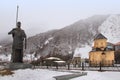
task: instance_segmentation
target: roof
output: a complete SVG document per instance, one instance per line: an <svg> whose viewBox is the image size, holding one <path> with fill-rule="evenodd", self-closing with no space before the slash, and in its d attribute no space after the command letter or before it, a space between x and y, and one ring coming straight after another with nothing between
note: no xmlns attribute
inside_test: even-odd
<svg viewBox="0 0 120 80"><path fill-rule="evenodd" d="M63 60L59 61L55 61L53 62L60 63L65 63L65 61L61 61Z"/></svg>
<svg viewBox="0 0 120 80"><path fill-rule="evenodd" d="M114 44L109 42L107 42L107 46L114 46Z"/></svg>
<svg viewBox="0 0 120 80"><path fill-rule="evenodd" d="M48 57L50 58L46 58L46 60L62 60L60 58L54 57Z"/></svg>
<svg viewBox="0 0 120 80"><path fill-rule="evenodd" d="M100 34L97 35L94 39L94 40L103 39L107 39L104 35L100 33Z"/></svg>
<svg viewBox="0 0 120 80"><path fill-rule="evenodd" d="M119 42L114 45L119 46L120 44L120 42Z"/></svg>

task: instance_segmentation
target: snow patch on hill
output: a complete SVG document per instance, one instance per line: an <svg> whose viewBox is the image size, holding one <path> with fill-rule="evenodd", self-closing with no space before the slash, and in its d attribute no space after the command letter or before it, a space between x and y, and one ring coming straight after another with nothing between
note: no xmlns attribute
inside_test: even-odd
<svg viewBox="0 0 120 80"><path fill-rule="evenodd" d="M81 55L81 58L89 58L89 52L93 49L89 46L87 45L85 46L84 46L80 48L77 47L74 52L75 52L74 55L74 57L80 57Z"/></svg>
<svg viewBox="0 0 120 80"><path fill-rule="evenodd" d="M1 44L0 47L1 48L2 48Z"/></svg>
<svg viewBox="0 0 120 80"><path fill-rule="evenodd" d="M103 22L103 24L99 27L98 31L99 29L99 33L100 32L105 36L107 37L109 43L110 42L115 43L120 42L120 36L119 38L120 32L120 15L111 15L111 17L110 15L108 19L107 17L107 20Z"/></svg>
<svg viewBox="0 0 120 80"><path fill-rule="evenodd" d="M47 45L53 38L54 37L50 37L49 39L48 37L48 41L47 39L44 44Z"/></svg>

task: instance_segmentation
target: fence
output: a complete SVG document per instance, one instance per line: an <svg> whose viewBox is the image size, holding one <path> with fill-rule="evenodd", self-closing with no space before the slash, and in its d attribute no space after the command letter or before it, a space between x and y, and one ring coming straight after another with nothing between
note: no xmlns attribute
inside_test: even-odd
<svg viewBox="0 0 120 80"><path fill-rule="evenodd" d="M104 66L102 67L106 66L110 67L108 66L114 66L114 61L107 60L109 61L91 61L89 62L89 66L91 66L92 67L93 66L95 67L100 66Z"/></svg>

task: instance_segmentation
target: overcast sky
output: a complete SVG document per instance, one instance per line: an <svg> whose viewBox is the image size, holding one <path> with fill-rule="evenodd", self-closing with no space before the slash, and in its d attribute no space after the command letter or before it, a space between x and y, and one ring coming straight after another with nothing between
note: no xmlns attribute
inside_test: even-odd
<svg viewBox="0 0 120 80"><path fill-rule="evenodd" d="M22 27L26 32L29 35L34 35L38 33L43 32L54 29L59 29L66 26L71 24L81 19L82 19L98 14L104 15L109 14L120 14L120 0L1 0L0 3L0 33L1 39L4 37L8 37L7 33L13 28L15 27L16 15L16 9L18 4L19 6L19 21L23 22L22 23Z"/></svg>

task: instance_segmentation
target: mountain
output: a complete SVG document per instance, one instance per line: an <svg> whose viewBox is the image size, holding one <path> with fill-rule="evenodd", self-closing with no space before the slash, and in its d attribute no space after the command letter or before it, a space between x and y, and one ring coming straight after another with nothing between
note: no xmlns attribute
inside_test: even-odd
<svg viewBox="0 0 120 80"><path fill-rule="evenodd" d="M100 30L98 31L105 35L108 39L109 42L115 43L120 42L120 36L119 38L120 32L120 15L112 15L108 17L107 20L104 21L101 25L101 27L100 25L98 30Z"/></svg>
<svg viewBox="0 0 120 80"><path fill-rule="evenodd" d="M72 53L74 52L76 48L80 48L85 46L89 46L92 47L93 40L95 35L99 33L102 33L104 35L108 38L108 41L113 42L115 43L120 42L120 36L119 38L120 32L120 15L116 14L117 15L97 15L90 17L86 19L80 20L76 22L71 25L65 27L61 29L48 31L48 32L38 34L34 36L28 38L27 43L27 48L26 53L30 53L31 54L35 52L36 52L35 56L43 56L48 54L52 55L53 54L62 54L66 55L67 54ZM82 54L84 54L83 52Z"/></svg>
<svg viewBox="0 0 120 80"><path fill-rule="evenodd" d="M73 51L78 47L82 47L86 45L87 45L91 46L95 35L100 32L98 30L98 29L101 24L104 23L109 16L110 15L96 15L94 16L93 16L83 20L81 20L73 24L58 30L54 30L39 34L35 36L28 38L28 49L27 51L32 53L33 51L37 51L36 53L41 55L54 54L67 54L71 52L75 52Z"/></svg>

